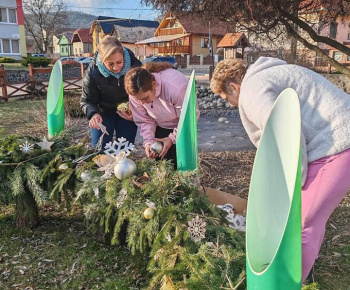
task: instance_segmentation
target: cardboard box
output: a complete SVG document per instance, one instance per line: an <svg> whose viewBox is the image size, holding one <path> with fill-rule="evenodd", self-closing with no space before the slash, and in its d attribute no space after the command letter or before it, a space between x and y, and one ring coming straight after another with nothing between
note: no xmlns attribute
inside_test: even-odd
<svg viewBox="0 0 350 290"><path fill-rule="evenodd" d="M214 189L207 187L201 187L203 188L203 192L208 195L210 201L216 205L221 205L230 204L234 207L235 211L235 213L241 215L245 214L247 207L247 200L231 194L215 189Z"/></svg>

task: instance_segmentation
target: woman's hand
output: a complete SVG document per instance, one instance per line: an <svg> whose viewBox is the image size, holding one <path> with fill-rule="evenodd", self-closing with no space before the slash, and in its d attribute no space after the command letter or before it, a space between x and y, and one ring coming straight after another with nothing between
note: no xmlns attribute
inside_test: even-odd
<svg viewBox="0 0 350 290"><path fill-rule="evenodd" d="M146 144L145 149L147 157L151 158L153 159L157 157L157 154L151 151L150 148L152 144Z"/></svg>
<svg viewBox="0 0 350 290"><path fill-rule="evenodd" d="M169 138L171 137L166 137L164 138L159 138L161 139L156 138L156 140L163 143L163 150L159 153L159 157L161 157L163 159L173 144L171 139Z"/></svg>
<svg viewBox="0 0 350 290"><path fill-rule="evenodd" d="M129 113L131 114L126 113L125 111L121 110L122 111L117 111L117 112L120 117L130 121L133 121L133 116L131 112Z"/></svg>
<svg viewBox="0 0 350 290"><path fill-rule="evenodd" d="M95 113L91 119L90 119L89 123L89 127L92 128L96 129L100 129L101 128L97 125L98 123L102 124L103 120L100 114L96 113L96 115Z"/></svg>

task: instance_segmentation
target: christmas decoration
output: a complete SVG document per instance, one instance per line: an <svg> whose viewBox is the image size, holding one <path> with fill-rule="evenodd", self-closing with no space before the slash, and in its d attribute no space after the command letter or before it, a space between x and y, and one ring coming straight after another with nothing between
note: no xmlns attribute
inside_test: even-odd
<svg viewBox="0 0 350 290"><path fill-rule="evenodd" d="M190 221L188 223L188 230L192 239L196 242L198 242L205 238L206 226L206 222L197 215L197 216Z"/></svg>
<svg viewBox="0 0 350 290"><path fill-rule="evenodd" d="M123 204L127 197L127 190L124 188L122 188L119 192L117 199L117 209L119 209Z"/></svg>
<svg viewBox="0 0 350 290"><path fill-rule="evenodd" d="M155 209L150 207L149 207L145 209L143 213L144 218L148 220L152 219L154 217L155 213Z"/></svg>
<svg viewBox="0 0 350 290"><path fill-rule="evenodd" d="M97 123L98 126L101 130L103 134L105 134L109 135L109 134L106 129L106 125L105 127L102 123Z"/></svg>
<svg viewBox="0 0 350 290"><path fill-rule="evenodd" d="M114 160L113 156L101 154L100 154L96 156L91 160L95 162L98 167L104 167L110 165Z"/></svg>
<svg viewBox="0 0 350 290"><path fill-rule="evenodd" d="M62 163L58 168L59 171L61 172L65 172L69 167L67 163Z"/></svg>
<svg viewBox="0 0 350 290"><path fill-rule="evenodd" d="M91 175L89 171L87 170L83 171L80 175L80 177L83 181L87 181L91 179Z"/></svg>
<svg viewBox="0 0 350 290"><path fill-rule="evenodd" d="M129 155L134 148L134 145L125 139L126 138L120 137L122 138L117 138L118 142L116 141L110 142L105 145L105 150L104 151L106 154L114 157L117 156L120 151L125 151L127 156Z"/></svg>
<svg viewBox="0 0 350 290"><path fill-rule="evenodd" d="M117 110L119 111L123 111L127 114L129 114L127 115L131 114L131 112L129 102L126 102L122 103L117 106Z"/></svg>
<svg viewBox="0 0 350 290"><path fill-rule="evenodd" d="M27 153L31 151L35 144L32 144L30 143L26 140L23 144L19 145L19 148L25 153Z"/></svg>
<svg viewBox="0 0 350 290"><path fill-rule="evenodd" d="M55 143L53 142L49 142L46 137L45 135L43 138L43 141L42 142L38 142L36 143L42 150L46 150L50 151L51 150L51 146Z"/></svg>
<svg viewBox="0 0 350 290"><path fill-rule="evenodd" d="M157 154L161 153L161 152L163 149L163 143L159 142L160 141L156 141L153 143L152 144L150 148L151 151Z"/></svg>
<svg viewBox="0 0 350 290"><path fill-rule="evenodd" d="M122 159L118 161L114 167L114 173L116 177L120 180L131 176L135 174L137 167L136 169L136 165L134 161L125 157L125 158Z"/></svg>

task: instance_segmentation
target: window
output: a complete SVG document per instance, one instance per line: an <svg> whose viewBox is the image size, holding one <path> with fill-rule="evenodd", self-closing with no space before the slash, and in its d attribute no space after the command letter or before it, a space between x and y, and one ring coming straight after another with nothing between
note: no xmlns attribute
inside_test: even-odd
<svg viewBox="0 0 350 290"><path fill-rule="evenodd" d="M0 22L7 23L17 23L16 13L16 9L6 8L0 8Z"/></svg>
<svg viewBox="0 0 350 290"><path fill-rule="evenodd" d="M12 40L12 53L20 53L19 44L19 40Z"/></svg>
<svg viewBox="0 0 350 290"><path fill-rule="evenodd" d="M3 39L2 42L2 49L3 47L2 52L5 53L11 53L10 44L10 40L8 39Z"/></svg>
<svg viewBox="0 0 350 290"><path fill-rule="evenodd" d="M336 22L332 22L330 25L330 32L329 37L334 38L336 38L337 32L337 28L338 24Z"/></svg>
<svg viewBox="0 0 350 290"><path fill-rule="evenodd" d="M207 37L202 37L201 40L201 48L208 48L209 44L209 38Z"/></svg>
<svg viewBox="0 0 350 290"><path fill-rule="evenodd" d="M341 52L337 51L333 53L333 59L337 61L342 61L343 55L343 53Z"/></svg>
<svg viewBox="0 0 350 290"><path fill-rule="evenodd" d="M0 39L0 53L6 53L11 54L9 53L18 54L20 53L19 43L19 40L4 39Z"/></svg>
<svg viewBox="0 0 350 290"><path fill-rule="evenodd" d="M16 16L16 10L14 9L8 9L9 21L9 23L17 23Z"/></svg>
<svg viewBox="0 0 350 290"><path fill-rule="evenodd" d="M347 61L350 61L350 55L347 55Z"/></svg>

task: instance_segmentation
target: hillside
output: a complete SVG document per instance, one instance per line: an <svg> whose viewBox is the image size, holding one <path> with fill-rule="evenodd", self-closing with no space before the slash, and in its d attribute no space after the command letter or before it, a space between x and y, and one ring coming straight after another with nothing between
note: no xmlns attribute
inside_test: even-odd
<svg viewBox="0 0 350 290"><path fill-rule="evenodd" d="M81 12L75 11L69 11L67 14L67 22L66 27L79 28L86 27L90 27L93 20L97 18L97 16Z"/></svg>

